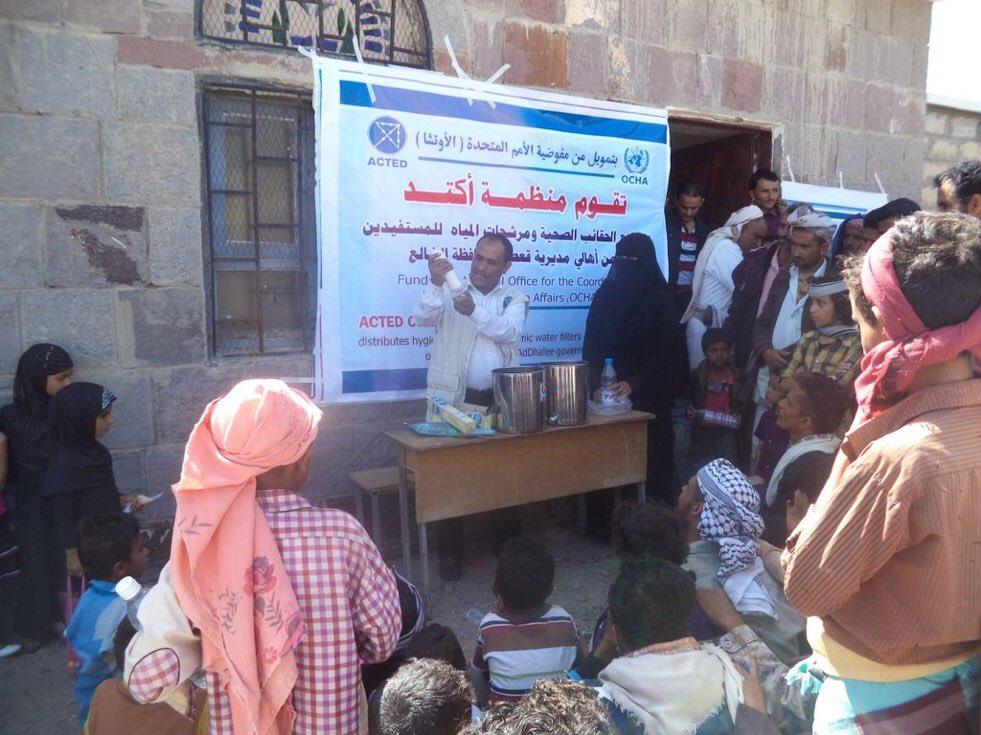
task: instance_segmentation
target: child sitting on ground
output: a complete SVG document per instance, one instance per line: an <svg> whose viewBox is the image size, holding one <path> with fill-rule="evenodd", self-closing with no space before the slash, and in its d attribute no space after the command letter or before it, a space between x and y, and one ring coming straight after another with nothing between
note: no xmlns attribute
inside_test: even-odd
<svg viewBox="0 0 981 735"><path fill-rule="evenodd" d="M138 579L146 567L148 556L137 520L131 515L117 513L91 516L82 521L79 532L78 555L89 586L81 597L65 631L65 636L80 661L76 677L75 696L80 705L80 723L85 723L93 693L100 683L120 674L114 654L114 636L117 628L126 615L126 602L114 592L116 583L127 575Z"/></svg>
<svg viewBox="0 0 981 735"><path fill-rule="evenodd" d="M726 652L711 644L700 644L687 635L687 619L695 600L695 586L691 575L671 562L656 559L626 563L608 593L612 632L624 655L614 660L600 675L602 686L598 689L618 735L645 735L651 733L714 733L741 732L775 735L776 729L764 712L763 694L752 668L749 676L740 671Z"/></svg>
<svg viewBox="0 0 981 735"><path fill-rule="evenodd" d="M405 663L385 683L370 711L370 735L454 735L471 722L471 705L473 693L465 672L453 667L448 662L420 657Z"/></svg>
<svg viewBox="0 0 981 735"><path fill-rule="evenodd" d="M194 735L198 733L207 733L208 727L206 712L206 691L196 688L190 712L186 715L180 713L169 704L159 703L144 705L138 703L132 698L121 680L113 678L101 683L96 689L91 704L83 735ZM123 670L127 646L135 633L135 629L129 619L124 617L117 629L114 639L115 661L119 671Z"/></svg>
<svg viewBox="0 0 981 735"><path fill-rule="evenodd" d="M499 599L496 611L488 613L481 622L472 664L474 685L479 706L485 706L488 701L517 700L526 694L536 680L563 678L578 661L578 629L572 617L561 607L548 604L547 600L553 590L554 560L542 544L532 539L520 537L511 540L504 546L499 557L492 593Z"/></svg>
<svg viewBox="0 0 981 735"><path fill-rule="evenodd" d="M690 375L688 394L691 415L693 419L692 430L691 459L696 469L705 462L717 458L726 458L735 463L738 451L737 432L741 421L736 399L742 376L741 371L730 363L731 341L723 329L710 327L701 338L705 359Z"/></svg>
<svg viewBox="0 0 981 735"><path fill-rule="evenodd" d="M568 680L540 680L535 682L528 694L516 704L498 703L491 707L480 722L476 722L460 731L459 735L571 735L610 735L614 732L604 705L599 699L593 688Z"/></svg>

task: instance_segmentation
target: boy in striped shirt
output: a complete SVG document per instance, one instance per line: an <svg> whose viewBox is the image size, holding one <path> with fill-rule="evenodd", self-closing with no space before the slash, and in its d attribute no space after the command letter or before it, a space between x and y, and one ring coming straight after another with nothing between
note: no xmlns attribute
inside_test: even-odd
<svg viewBox="0 0 981 735"><path fill-rule="evenodd" d="M519 537L508 542L499 556L493 591L498 600L497 611L488 613L481 622L472 665L475 691L482 706L489 701L516 701L529 691L535 681L541 679L561 679L579 662L579 632L573 619L562 607L549 604L547 600L553 590L554 560L546 549L536 540Z"/></svg>

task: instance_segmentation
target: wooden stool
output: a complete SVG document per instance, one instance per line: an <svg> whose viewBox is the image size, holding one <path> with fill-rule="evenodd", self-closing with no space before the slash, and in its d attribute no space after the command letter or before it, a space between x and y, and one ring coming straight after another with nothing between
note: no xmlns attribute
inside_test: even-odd
<svg viewBox="0 0 981 735"><path fill-rule="evenodd" d="M397 492L399 488L399 474L397 465L356 471L349 474L356 486L355 497L355 512L360 523L364 526L364 494L368 493L372 517L372 525L371 536L377 547L381 545L381 526L379 497L384 492Z"/></svg>

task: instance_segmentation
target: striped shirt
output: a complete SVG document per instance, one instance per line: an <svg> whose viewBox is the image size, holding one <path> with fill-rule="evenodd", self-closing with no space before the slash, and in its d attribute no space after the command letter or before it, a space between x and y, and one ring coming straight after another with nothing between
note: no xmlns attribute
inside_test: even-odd
<svg viewBox="0 0 981 735"><path fill-rule="evenodd" d="M800 371L819 373L844 385L850 385L856 377L862 356L861 338L857 331L844 334L837 337L823 338L818 330L807 331L801 338L787 366L780 377L787 378Z"/></svg>
<svg viewBox="0 0 981 735"><path fill-rule="evenodd" d="M689 230L682 224L680 236L680 249L676 290L682 293L690 293L692 289L694 269L699 249L699 243L694 229Z"/></svg>
<svg viewBox="0 0 981 735"><path fill-rule="evenodd" d="M830 481L813 509L788 539L784 557L786 598L804 615L820 617L826 635L848 650L887 666L930 663L969 656L978 648L981 611L981 378L927 387L916 392L848 433L840 449L849 463L837 482Z"/></svg>
<svg viewBox="0 0 981 735"><path fill-rule="evenodd" d="M489 684L491 701L515 701L528 692L537 679L564 679L577 658L578 630L572 617L560 606L552 606L545 614L536 619L521 623L515 623L495 613L489 613L482 619L472 664L486 674Z"/></svg>

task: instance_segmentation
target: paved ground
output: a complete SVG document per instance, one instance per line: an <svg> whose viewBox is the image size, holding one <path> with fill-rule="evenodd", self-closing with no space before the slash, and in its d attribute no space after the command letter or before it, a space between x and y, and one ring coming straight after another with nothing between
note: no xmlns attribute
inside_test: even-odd
<svg viewBox="0 0 981 735"><path fill-rule="evenodd" d="M77 708L72 695L73 683L63 646L52 643L34 655L0 662L0 732L21 735L75 735L80 732L77 722ZM523 508L522 515L528 533L544 541L554 555L556 562L555 590L552 601L565 607L584 630L590 631L605 604L606 593L616 570L616 561L608 546L586 540L571 521L562 517L569 504L545 503ZM472 655L477 626L483 614L493 606L491 588L496 562L489 552L486 540L478 538L479 528L467 526L468 563L464 579L454 583L435 582L429 609L430 618L451 627L457 634L467 656Z"/></svg>

